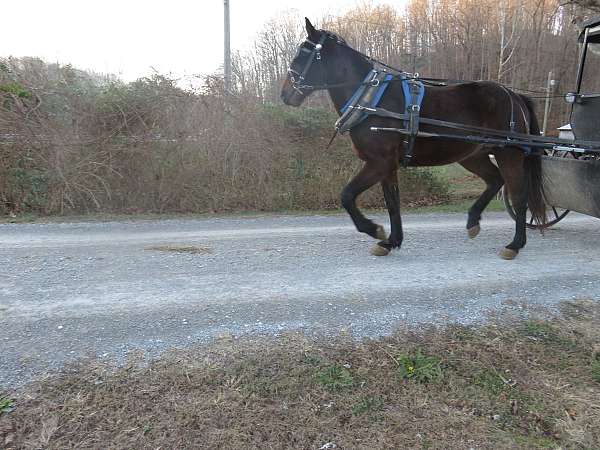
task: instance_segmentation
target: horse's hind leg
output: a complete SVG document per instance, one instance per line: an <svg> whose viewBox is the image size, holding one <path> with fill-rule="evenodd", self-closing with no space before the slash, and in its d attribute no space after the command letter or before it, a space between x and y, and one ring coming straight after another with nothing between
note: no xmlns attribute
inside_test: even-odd
<svg viewBox="0 0 600 450"><path fill-rule="evenodd" d="M367 234L373 238L382 240L387 238L384 228L380 225L378 225L365 217L356 206L356 198L363 192L382 180L385 176L385 169L375 162L367 162L358 173L343 189L341 195L341 202L353 221L358 231Z"/></svg>
<svg viewBox="0 0 600 450"><path fill-rule="evenodd" d="M504 259L514 259L517 255L520 249L524 247L526 243L526 217L528 205L528 186L526 180L526 175L524 161L524 155L521 149L510 147L506 147L494 152L500 170L505 180L508 193L515 212L515 234L512 242L501 251L500 256Z"/></svg>
<svg viewBox="0 0 600 450"><path fill-rule="evenodd" d="M480 196L471 207L468 212L467 229L470 238L474 238L480 233L480 222L482 213L504 184L504 180L498 168L491 161L487 152L478 154L460 162L463 167L483 179L486 184L486 188Z"/></svg>

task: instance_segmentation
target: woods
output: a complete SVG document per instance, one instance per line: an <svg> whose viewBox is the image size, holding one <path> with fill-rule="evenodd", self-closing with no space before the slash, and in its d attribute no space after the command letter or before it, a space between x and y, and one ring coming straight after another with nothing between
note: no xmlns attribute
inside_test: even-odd
<svg viewBox="0 0 600 450"><path fill-rule="evenodd" d="M322 17L319 23L321 27L338 33L357 49L401 69L426 76L462 80L494 80L539 97L543 97L550 71L557 82L554 93L564 92L573 86L578 55L576 41L579 22L593 12L595 2L585 1L564 3L551 0L434 0L410 0L405 11L399 11L389 6L377 6L367 3L337 17ZM278 86L285 75L288 61L293 57L297 43L305 37L299 18L287 16L268 23L258 38L252 55L238 55L236 69L239 93L249 93L269 102L278 101ZM550 121L551 129L567 121L568 108L562 101L554 101ZM324 105L327 99L312 99L313 104Z"/></svg>
<svg viewBox="0 0 600 450"><path fill-rule="evenodd" d="M204 77L200 89L182 88L175 79L156 74L128 84L108 75L91 74L67 65L48 64L36 58L0 58L0 213L35 212L45 214L98 211L141 212L197 212L239 210L319 209L337 207L339 190L359 166L345 139L339 139L331 149L324 150L336 116L322 92L311 97L303 110L293 111L281 105L279 97L281 83L299 42L304 38L303 19L291 13L269 21L257 36L251 52L235 53L233 92L225 93L220 75ZM439 78L495 80L530 93L534 97L543 97L549 71L557 82L554 95L573 87L577 57L577 23L597 9L597 2L586 0L562 3L552 0L410 0L404 10L364 3L339 16L320 17L319 26L341 34L355 48L405 70ZM428 171L407 171L401 176L404 199L419 203L444 199L446 189ZM548 125L551 130L568 121L568 106L558 98L553 101ZM364 199L367 205L379 205L379 193L371 193ZM540 98L535 98L541 115Z"/></svg>

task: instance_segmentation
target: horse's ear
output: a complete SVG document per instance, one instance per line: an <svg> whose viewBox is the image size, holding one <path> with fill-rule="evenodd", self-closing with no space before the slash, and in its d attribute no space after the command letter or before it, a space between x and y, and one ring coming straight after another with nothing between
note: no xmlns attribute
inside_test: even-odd
<svg viewBox="0 0 600 450"><path fill-rule="evenodd" d="M309 37L315 36L317 33L317 31L310 21L307 17L305 17L306 29L307 32Z"/></svg>

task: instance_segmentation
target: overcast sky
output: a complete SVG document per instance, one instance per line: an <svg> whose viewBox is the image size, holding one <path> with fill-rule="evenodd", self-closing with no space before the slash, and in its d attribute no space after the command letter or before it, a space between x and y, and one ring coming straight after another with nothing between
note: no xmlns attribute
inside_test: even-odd
<svg viewBox="0 0 600 450"><path fill-rule="evenodd" d="M3 0L1 8L3 20L0 29L0 56L36 56L50 62L70 63L79 68L118 75L127 81L152 73L152 67L160 72L181 76L214 72L222 64L223 50L223 0L22 0ZM264 22L290 9L297 14L300 24L305 16L318 18L328 13L340 13L356 5L358 0L231 0L232 46L234 50L247 48ZM374 4L385 3L400 7L404 0L373 0Z"/></svg>

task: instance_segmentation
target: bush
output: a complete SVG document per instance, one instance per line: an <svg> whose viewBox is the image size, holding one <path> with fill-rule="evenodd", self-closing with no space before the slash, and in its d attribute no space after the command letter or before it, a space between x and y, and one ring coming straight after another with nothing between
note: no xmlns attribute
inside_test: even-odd
<svg viewBox="0 0 600 450"><path fill-rule="evenodd" d="M266 105L247 95L225 97L218 80L208 79L204 90L182 90L172 78L156 75L128 83L80 71L70 66L47 65L36 59L8 59L0 61L7 70L0 71L0 85L11 104L0 110L0 203L5 213L31 211L44 214L83 213L92 211L115 212L205 212L251 210L327 209L339 207L339 192L362 165L351 152L348 137L339 137L331 148L324 149L333 131L335 116L330 110L315 108L291 108L280 105ZM399 178L404 201L420 204L443 200L446 188L427 170L403 170ZM383 200L378 188L362 197L363 206L383 206Z"/></svg>

